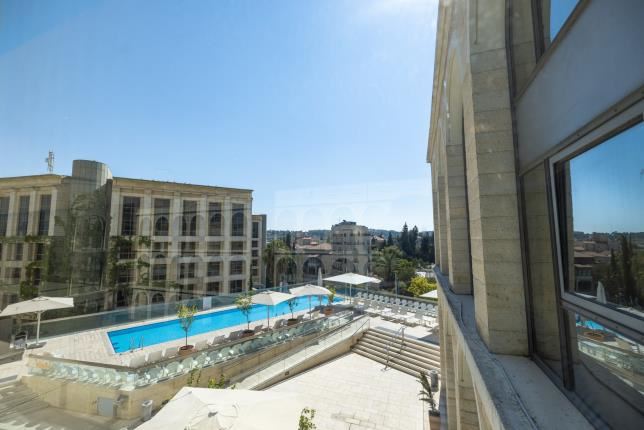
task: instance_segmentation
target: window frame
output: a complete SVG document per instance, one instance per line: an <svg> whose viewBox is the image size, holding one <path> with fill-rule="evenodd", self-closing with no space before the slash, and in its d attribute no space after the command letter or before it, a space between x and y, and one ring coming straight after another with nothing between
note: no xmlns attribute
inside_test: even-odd
<svg viewBox="0 0 644 430"><path fill-rule="evenodd" d="M637 318L582 298L566 290L566 280L564 275L565 263L564 259L565 253L562 247L563 238L560 223L560 218L564 212L560 207L557 190L557 179L556 170L558 166L591 149L604 143L624 131L644 122L644 100L641 100L632 107L638 110L635 114L628 109L597 127L594 131L579 138L547 159L550 201L552 206L551 221L555 233L554 238L554 255L556 266L556 277L562 308L582 314L601 323L606 327L644 344L644 321Z"/></svg>

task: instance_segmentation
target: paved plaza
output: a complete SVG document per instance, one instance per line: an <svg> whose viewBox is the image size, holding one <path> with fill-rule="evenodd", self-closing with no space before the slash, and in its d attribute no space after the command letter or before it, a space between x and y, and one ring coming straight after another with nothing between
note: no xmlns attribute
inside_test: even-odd
<svg viewBox="0 0 644 430"><path fill-rule="evenodd" d="M314 422L320 430L423 430L423 406L417 395L421 387L414 377L393 369L384 370L384 365L353 353L349 353L272 387L267 390L274 391L297 393L308 406L316 410Z"/></svg>

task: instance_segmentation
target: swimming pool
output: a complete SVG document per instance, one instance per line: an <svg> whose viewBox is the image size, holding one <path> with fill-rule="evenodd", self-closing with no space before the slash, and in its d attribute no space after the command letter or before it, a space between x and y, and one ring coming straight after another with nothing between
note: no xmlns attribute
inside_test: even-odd
<svg viewBox="0 0 644 430"><path fill-rule="evenodd" d="M132 344L138 348L140 344L145 347L186 337L185 333L181 328L178 318L166 321L138 326L125 329L111 331L107 333L115 352L120 353L130 351ZM237 308L233 308L199 315L195 317L188 336L192 336L246 323L246 318ZM266 322L266 305L253 305L249 318L251 322L258 321ZM270 314L272 318L290 314L290 310L286 301L272 307ZM297 302L294 309L295 312L308 309L309 303L308 297L301 297ZM317 297L312 297L312 306L318 305ZM335 302L342 300L336 297Z"/></svg>

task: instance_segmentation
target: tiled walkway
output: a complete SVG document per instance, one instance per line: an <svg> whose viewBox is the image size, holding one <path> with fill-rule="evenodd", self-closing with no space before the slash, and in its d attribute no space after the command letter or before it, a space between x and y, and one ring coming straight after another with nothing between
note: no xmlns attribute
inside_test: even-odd
<svg viewBox="0 0 644 430"><path fill-rule="evenodd" d="M384 370L383 365L356 354L350 353L272 387L268 389L274 391L297 393L308 406L316 410L314 422L318 429L331 430L423 430L423 406L417 395L421 385L411 376L393 369Z"/></svg>

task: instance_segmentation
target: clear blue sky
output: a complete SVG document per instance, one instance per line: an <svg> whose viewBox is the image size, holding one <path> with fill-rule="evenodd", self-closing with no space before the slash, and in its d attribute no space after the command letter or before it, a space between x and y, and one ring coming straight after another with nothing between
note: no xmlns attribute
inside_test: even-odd
<svg viewBox="0 0 644 430"><path fill-rule="evenodd" d="M572 188L573 220L574 230L587 233L598 232L644 232L644 123L640 123L603 143L571 160L570 164Z"/></svg>
<svg viewBox="0 0 644 430"><path fill-rule="evenodd" d="M404 221L432 230L430 169L425 160L429 120L436 25L437 0L153 1L38 1L16 0L0 2L0 177L44 173L46 152L51 148L56 153L56 173L70 174L72 159L93 159L108 163L114 175L255 189L254 212L269 215L269 228L326 228L343 217L376 228L400 228Z"/></svg>

